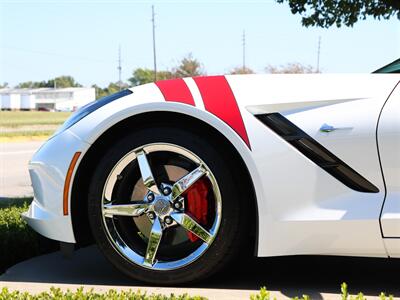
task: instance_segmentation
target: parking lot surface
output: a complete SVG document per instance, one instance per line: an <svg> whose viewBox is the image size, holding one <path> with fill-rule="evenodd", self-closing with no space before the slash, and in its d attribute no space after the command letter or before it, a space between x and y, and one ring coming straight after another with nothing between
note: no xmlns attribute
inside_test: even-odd
<svg viewBox="0 0 400 300"><path fill-rule="evenodd" d="M94 246L77 250L71 258L65 258L58 252L31 259L13 267L0 277L0 286L7 286L11 289L25 290L35 292L47 290L52 286L74 289L80 286L87 288L92 288L100 292L113 288L118 290L125 289L138 289L152 293L201 295L211 299L249 299L250 295L256 293L261 286L266 286L277 299L285 299L306 294L315 299L340 299L340 284L344 281L348 284L351 294L355 294L361 291L371 299L378 299L377 295L382 291L388 294L392 294L400 300L400 277L398 273L400 269L400 260L332 257L313 256L309 257L305 256L274 258L256 258L245 261L237 261L234 265L203 282L182 287L162 287L148 286L141 282L129 279L113 268Z"/></svg>

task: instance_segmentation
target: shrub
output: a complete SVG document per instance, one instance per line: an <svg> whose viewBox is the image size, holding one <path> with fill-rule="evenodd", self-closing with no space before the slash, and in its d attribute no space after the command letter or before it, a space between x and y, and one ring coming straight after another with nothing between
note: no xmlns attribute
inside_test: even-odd
<svg viewBox="0 0 400 300"><path fill-rule="evenodd" d="M27 210L29 205L32 200L31 198L8 199L1 200L0 205L0 274L6 270L9 267L21 261L57 248L56 245L43 238L31 229L21 217L21 213Z"/></svg>
<svg viewBox="0 0 400 300"><path fill-rule="evenodd" d="M341 288L341 299L344 300L367 300L363 293L361 293L361 292L354 296L350 295L348 291L348 287L346 283L342 283ZM276 298L271 299L270 293L265 287L261 287L259 294L251 295L250 298L252 300L276 300ZM393 295L389 295L388 297L383 293L382 292L379 296L380 300L392 300L394 299ZM297 297L292 298L292 300L310 300L311 298L307 295L303 295L301 298Z"/></svg>
<svg viewBox="0 0 400 300"><path fill-rule="evenodd" d="M206 300L206 298L197 296L192 297L186 294L182 295L176 295L172 294L168 296L157 294L148 295L140 291L134 291L130 290L126 291L117 291L112 289L106 292L101 294L93 292L93 290L85 291L82 287L76 290L75 292L68 290L65 293L58 288L51 287L50 292L43 292L39 294L33 295L26 292L22 292L16 291L10 292L7 288L3 288L0 294L0 300L41 300L43 299L48 300L52 299L57 300L65 299L72 300L123 300L127 299L132 300Z"/></svg>

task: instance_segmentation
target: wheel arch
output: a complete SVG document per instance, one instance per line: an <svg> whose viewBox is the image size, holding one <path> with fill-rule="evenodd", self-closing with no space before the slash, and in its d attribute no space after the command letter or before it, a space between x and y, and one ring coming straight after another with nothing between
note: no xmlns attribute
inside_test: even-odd
<svg viewBox="0 0 400 300"><path fill-rule="evenodd" d="M259 216L257 201L257 195L251 171L247 163L249 158L245 159L240 153L244 150L232 143L232 139L228 137L218 129L203 120L188 114L180 112L164 111L148 111L129 116L117 122L99 135L91 146L85 153L76 171L72 187L70 204L72 224L75 237L77 244L83 246L91 243L92 239L87 213L87 199L90 180L96 166L96 162L107 150L110 144L118 140L128 134L126 128L133 128L138 129L150 126L162 126L166 125L171 126L182 127L182 125L193 132L214 140L218 146L223 148L233 160L238 161L240 175L244 180L243 192L249 195L252 214L250 217L254 234L252 238L252 250L256 255L258 250ZM244 143L237 137L241 146L246 147Z"/></svg>

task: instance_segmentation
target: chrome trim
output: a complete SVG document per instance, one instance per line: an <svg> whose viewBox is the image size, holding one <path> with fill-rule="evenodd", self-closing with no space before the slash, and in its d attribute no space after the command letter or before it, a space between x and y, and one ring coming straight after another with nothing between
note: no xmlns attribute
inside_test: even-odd
<svg viewBox="0 0 400 300"><path fill-rule="evenodd" d="M149 267L153 266L158 248L161 241L163 231L162 226L158 218L155 218L150 235L143 264Z"/></svg>
<svg viewBox="0 0 400 300"><path fill-rule="evenodd" d="M334 127L325 123L320 127L319 131L322 132L331 132L336 130L337 128Z"/></svg>
<svg viewBox="0 0 400 300"><path fill-rule="evenodd" d="M201 164L200 166L179 180L173 185L172 190L172 199L174 200L177 198L188 189L199 179L204 175L207 173L207 172Z"/></svg>
<svg viewBox="0 0 400 300"><path fill-rule="evenodd" d="M139 202L141 203L131 204L127 204L117 205L107 204L103 206L103 214L107 217L112 217L116 215L121 216L139 216L146 212L147 211L149 207L149 203L145 202Z"/></svg>
<svg viewBox="0 0 400 300"><path fill-rule="evenodd" d="M157 270L174 270L185 266L195 261L205 252L215 239L219 228L222 216L222 203L220 191L216 180L213 174L206 164L196 155L187 149L177 145L162 143L155 143L142 146L131 151L121 158L116 164L108 176L103 189L102 204L103 221L105 226L108 239L119 254L131 262L142 267ZM183 193L198 180L205 175L210 182L215 201L215 217L210 229L206 229L185 212L184 199ZM171 185L163 182L158 186L151 170L151 166L147 158L151 153L160 151L178 153L198 166ZM204 241L186 257L176 260L157 260L157 252L163 236L163 232L167 227L181 226ZM148 191L142 200L135 201L131 204L113 204L112 194L119 176L128 165L137 159L142 180ZM119 233L114 221L114 216L120 216L148 218L151 228L148 238L146 252L142 254L128 246ZM171 189L170 193L159 193L167 188ZM177 202L181 204L179 208L175 206ZM150 214L155 217L149 219Z"/></svg>
<svg viewBox="0 0 400 300"><path fill-rule="evenodd" d="M204 241L205 243L210 244L215 236L212 235L199 224L192 218L186 214L182 213L175 213L170 216L176 221L176 222L189 231L193 233Z"/></svg>
<svg viewBox="0 0 400 300"><path fill-rule="evenodd" d="M156 194L160 194L160 192L157 186L150 167L149 163L147 159L146 154L144 151L137 151L139 152L135 152L136 156L139 166L144 185L151 191Z"/></svg>

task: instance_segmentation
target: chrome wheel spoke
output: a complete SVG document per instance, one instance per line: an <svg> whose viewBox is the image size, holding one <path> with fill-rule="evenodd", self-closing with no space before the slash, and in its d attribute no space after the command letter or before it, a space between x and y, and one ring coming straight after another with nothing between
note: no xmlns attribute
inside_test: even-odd
<svg viewBox="0 0 400 300"><path fill-rule="evenodd" d="M172 198L173 200L180 196L183 193L199 179L204 175L207 173L206 169L201 165L195 169L188 174L183 177L176 182L175 183L172 188Z"/></svg>
<svg viewBox="0 0 400 300"><path fill-rule="evenodd" d="M171 216L175 221L183 227L190 232L194 234L205 242L205 243L209 244L213 241L213 236L205 229L198 223L192 218L188 215L184 213L175 213L171 215Z"/></svg>
<svg viewBox="0 0 400 300"><path fill-rule="evenodd" d="M144 259L144 265L149 266L153 266L155 261L155 259L159 245L161 241L162 235L162 227L160 222L158 218L157 217L154 221L149 238L145 256Z"/></svg>
<svg viewBox="0 0 400 300"><path fill-rule="evenodd" d="M201 158L182 146L163 142L141 144L141 145L124 154L109 173L103 188L101 207L103 229L114 250L125 259L131 263L145 269L161 271L174 270L190 265L206 252L217 236L221 221L222 213L222 201L218 183L212 171ZM208 205L201 208L202 218L197 218L197 199L201 197ZM200 221L207 217L207 223ZM179 246L184 242L184 247Z"/></svg>
<svg viewBox="0 0 400 300"><path fill-rule="evenodd" d="M127 216L136 217L141 215L146 212L149 206L149 203L141 201L141 202L133 204L105 204L103 207L103 212L104 216L108 217L117 216Z"/></svg>
<svg viewBox="0 0 400 300"><path fill-rule="evenodd" d="M139 166L139 167L143 182L147 189L157 194L161 194L158 188L152 172L151 169L150 165L147 159L146 153L142 150L137 152L136 153L137 159Z"/></svg>

